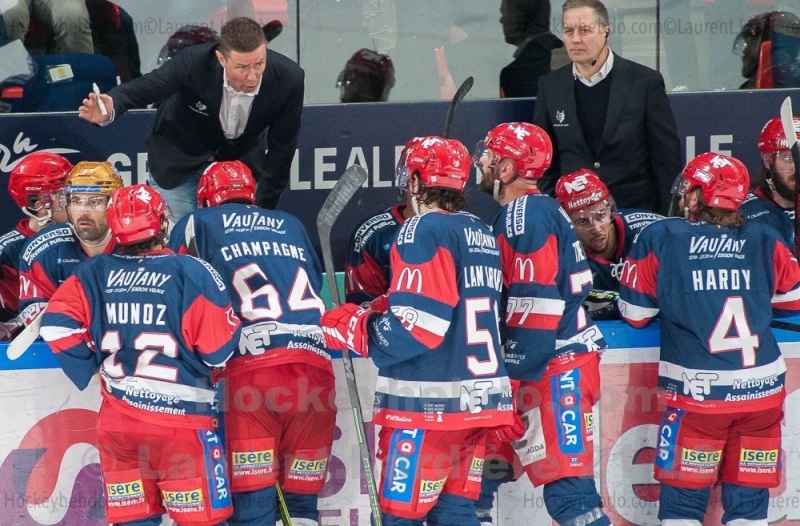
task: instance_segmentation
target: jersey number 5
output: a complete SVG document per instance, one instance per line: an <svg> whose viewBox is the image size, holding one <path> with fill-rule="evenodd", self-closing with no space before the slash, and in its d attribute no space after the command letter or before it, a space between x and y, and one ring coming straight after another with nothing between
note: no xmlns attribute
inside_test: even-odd
<svg viewBox="0 0 800 526"><path fill-rule="evenodd" d="M488 356L488 360L479 360L476 356L472 355L467 356L467 366L469 371L476 376L486 376L495 374L498 368L498 359L493 336L490 330L477 328L477 314L481 312L489 312L494 311L494 320L498 319L497 305L492 309L489 297L467 299L465 304L466 310L467 344L471 345L482 344L486 346Z"/></svg>

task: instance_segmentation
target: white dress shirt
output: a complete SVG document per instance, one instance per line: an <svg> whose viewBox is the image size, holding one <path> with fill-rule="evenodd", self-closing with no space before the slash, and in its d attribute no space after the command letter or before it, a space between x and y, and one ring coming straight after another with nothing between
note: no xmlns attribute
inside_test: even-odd
<svg viewBox="0 0 800 526"><path fill-rule="evenodd" d="M609 53L607 59L598 72L593 75L589 80L585 76L578 72L576 64L573 61L573 76L586 86L591 87L597 84L607 77L612 70L614 59L614 53L609 49Z"/></svg>
<svg viewBox="0 0 800 526"><path fill-rule="evenodd" d="M228 82L227 77L227 72L223 69L223 97L221 103L219 118L224 135L228 139L235 139L241 136L244 131L251 111L254 98L259 92L263 75L254 91L250 93L246 93L235 90Z"/></svg>

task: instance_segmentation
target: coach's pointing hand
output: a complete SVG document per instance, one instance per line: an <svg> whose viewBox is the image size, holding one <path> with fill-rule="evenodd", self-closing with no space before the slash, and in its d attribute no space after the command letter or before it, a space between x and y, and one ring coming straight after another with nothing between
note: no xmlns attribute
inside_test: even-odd
<svg viewBox="0 0 800 526"><path fill-rule="evenodd" d="M113 119L113 100L109 95L103 94L100 95L102 101L107 109L107 114L103 115L101 110L95 93L90 93L87 98L83 99L82 105L78 109L79 113L79 117L94 124L102 124Z"/></svg>

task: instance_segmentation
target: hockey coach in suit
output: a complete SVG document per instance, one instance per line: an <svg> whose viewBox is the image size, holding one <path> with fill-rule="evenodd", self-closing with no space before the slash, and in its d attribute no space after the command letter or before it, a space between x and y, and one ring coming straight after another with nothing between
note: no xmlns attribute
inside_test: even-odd
<svg viewBox="0 0 800 526"><path fill-rule="evenodd" d="M550 135L554 148L554 158L550 168L539 181L540 191L552 195L559 176L584 168L592 169L607 186L619 207L647 209L666 215L669 206L671 185L682 168L680 144L662 76L654 70L625 59L611 51L607 43L611 31L606 7L597 0L567 0L563 6L563 40L572 63L541 78L532 122L544 129Z"/></svg>
<svg viewBox="0 0 800 526"><path fill-rule="evenodd" d="M196 209L196 187L202 172L212 161L241 160L250 168L258 182L256 205L273 210L287 182L300 128L304 91L304 72L295 62L269 49L261 27L253 20L242 17L230 20L220 29L220 43L202 44L185 49L159 68L133 81L118 86L100 97L109 111L103 116L95 94L90 94L79 109L81 118L104 126L129 109L142 108L161 100L151 132L147 138L150 182L164 195L176 220Z"/></svg>

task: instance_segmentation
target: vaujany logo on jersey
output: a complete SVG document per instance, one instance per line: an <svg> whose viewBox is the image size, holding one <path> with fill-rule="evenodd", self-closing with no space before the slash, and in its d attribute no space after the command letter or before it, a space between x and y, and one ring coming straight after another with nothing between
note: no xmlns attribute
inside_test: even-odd
<svg viewBox="0 0 800 526"><path fill-rule="evenodd" d="M741 253L747 240L739 240L731 238L725 233L718 237L714 236L692 236L689 248L689 260L700 259L734 258L739 259L744 259L745 255Z"/></svg>
<svg viewBox="0 0 800 526"><path fill-rule="evenodd" d="M106 287L110 288L114 287L119 288L124 288L126 292L130 292L133 287L152 287L161 288L172 276L168 274L164 274L160 272L155 272L147 271L143 268L140 268L135 271L122 270L116 271L113 270L108 274Z"/></svg>
<svg viewBox="0 0 800 526"><path fill-rule="evenodd" d="M463 229L466 241L468 245L478 247L484 249L496 249L496 241L494 237L481 230L467 227Z"/></svg>
<svg viewBox="0 0 800 526"><path fill-rule="evenodd" d="M276 233L282 234L286 232L281 229L285 220L264 215L262 211L254 211L249 214L241 214L237 213L229 214L222 214L223 227L226 229L231 229L239 231L248 231L268 229Z"/></svg>

